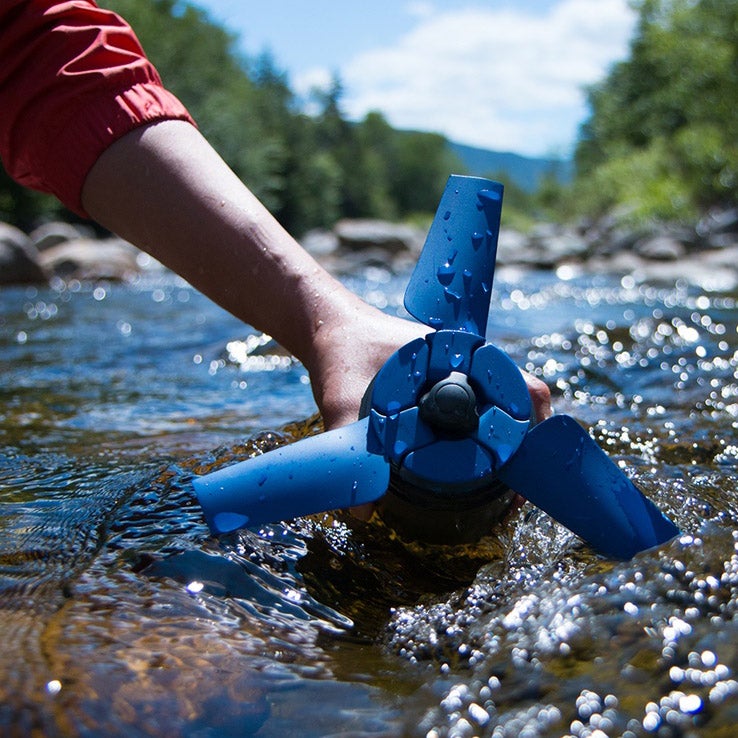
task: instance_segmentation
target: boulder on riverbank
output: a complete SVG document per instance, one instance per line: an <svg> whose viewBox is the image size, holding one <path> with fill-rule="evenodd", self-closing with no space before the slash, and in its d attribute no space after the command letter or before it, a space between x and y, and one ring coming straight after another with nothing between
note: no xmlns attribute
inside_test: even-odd
<svg viewBox="0 0 738 738"><path fill-rule="evenodd" d="M0 285L44 283L55 277L66 281L74 279L81 281L130 281L142 273L157 268L162 268L160 264L128 242L115 236L96 238L91 229L62 222L47 223L27 234L13 226L0 222Z"/></svg>
<svg viewBox="0 0 738 738"><path fill-rule="evenodd" d="M388 269L395 274L403 271L415 261L425 239L425 231L415 226L368 219L345 219L338 222L332 230L314 230L305 235L301 241L302 246L332 273L342 275L356 274L367 268L377 267Z"/></svg>
<svg viewBox="0 0 738 738"><path fill-rule="evenodd" d="M587 257L583 265L590 271L630 274L637 282L671 282L683 280L711 289L732 289L738 286L738 209L713 209L693 226L662 224L656 223L635 228L622 228L615 220L606 219L582 229L582 236L588 243Z"/></svg>
<svg viewBox="0 0 738 738"><path fill-rule="evenodd" d="M58 243L40 252L39 261L45 272L66 280L73 279L84 281L108 280L113 281L131 281L141 270L137 258L140 252L130 244L119 238L100 239L79 238Z"/></svg>
<svg viewBox="0 0 738 738"><path fill-rule="evenodd" d="M542 223L524 233L503 227L500 232L497 261L500 266L523 269L558 270L567 276L579 273L607 273L629 275L638 282L673 282L680 279L711 288L728 289L738 285L738 210L714 210L692 227L658 224L625 227L616 217L605 217L596 222L573 225ZM376 222L344 221L332 231L315 231L306 235L303 244L320 262L336 274L355 274L363 269L378 267L397 273L413 265L424 241L426 232L417 229L396 227L392 231L389 223L377 228Z"/></svg>

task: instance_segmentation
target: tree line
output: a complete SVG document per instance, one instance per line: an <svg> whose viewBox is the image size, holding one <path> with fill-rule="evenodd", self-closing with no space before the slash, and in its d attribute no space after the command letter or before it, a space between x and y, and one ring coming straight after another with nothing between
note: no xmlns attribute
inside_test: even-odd
<svg viewBox="0 0 738 738"><path fill-rule="evenodd" d="M571 212L600 213L617 210L632 220L691 221L710 206L732 207L738 204L738 18L738 0L638 0L634 4L639 16L628 58L614 66L606 78L588 91L590 115L581 130L575 157L576 185L568 194Z"/></svg>
<svg viewBox="0 0 738 738"><path fill-rule="evenodd" d="M328 90L316 91L309 102L310 115L271 55L248 58L238 52L236 38L195 6L176 0L102 0L101 4L123 15L132 25L167 86L187 105L201 130L228 163L291 232L298 236L311 228L332 226L340 217L407 219L434 212L449 171L464 172L443 135L394 130L378 111L355 123L348 120L341 107L343 89L337 77ZM626 219L690 220L712 205L737 205L738 163L738 0L632 0L639 18L627 59L613 66L606 77L588 90L589 115L580 131L574 158L575 177L570 184L546 177L532 195L508 185L507 209L539 217L572 219L618 211ZM19 188L0 170L0 219L26 227L41 219L64 216L54 199ZM487 173L504 180L504 173Z"/></svg>

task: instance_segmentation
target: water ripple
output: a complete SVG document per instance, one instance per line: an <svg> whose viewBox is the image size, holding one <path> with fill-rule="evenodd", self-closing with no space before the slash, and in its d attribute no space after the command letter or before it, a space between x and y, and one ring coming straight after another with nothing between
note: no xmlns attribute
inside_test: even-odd
<svg viewBox="0 0 738 738"><path fill-rule="evenodd" d="M487 335L521 365L550 383L558 410L575 416L645 492L675 519L685 533L677 540L626 562L605 561L542 512L525 505L474 547L426 546L406 541L375 519L367 523L329 514L211 539L191 491L190 477L320 430L316 419L285 425L314 411L303 368L268 340L217 309L177 279L132 285L57 285L51 290L13 289L0 292L0 343L7 366L0 394L0 601L3 641L0 728L10 735L307 735L509 736L550 737L731 735L738 696L736 617L738 606L738 371L736 295L682 284L655 287L612 276L557 278L552 274L501 275L495 286ZM400 314L404 280L375 269L351 285L380 307Z"/></svg>

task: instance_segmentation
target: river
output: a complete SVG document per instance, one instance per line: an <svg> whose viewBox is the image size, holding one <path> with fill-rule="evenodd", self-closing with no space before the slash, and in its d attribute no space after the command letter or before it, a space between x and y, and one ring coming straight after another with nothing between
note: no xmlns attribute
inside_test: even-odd
<svg viewBox="0 0 738 738"><path fill-rule="evenodd" d="M644 285L629 278L499 270L487 337L551 385L557 410L575 416L684 532L678 539L626 562L604 560L534 507L525 506L475 546L427 546L406 542L376 519L365 524L341 513L288 521L215 539L209 535L190 487L191 476L314 431L314 406L304 368L170 274L149 275L132 284L69 284L1 289L0 484L0 733L15 736L494 736L498 737L729 736L738 719L738 294L705 291L686 282ZM398 312L407 278L373 268L348 281L353 289L387 311Z"/></svg>

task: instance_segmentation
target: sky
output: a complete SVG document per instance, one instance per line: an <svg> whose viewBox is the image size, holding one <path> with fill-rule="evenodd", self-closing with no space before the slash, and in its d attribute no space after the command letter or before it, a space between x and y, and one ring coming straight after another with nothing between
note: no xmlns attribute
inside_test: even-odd
<svg viewBox="0 0 738 738"><path fill-rule="evenodd" d="M626 0L372 0L366 3L335 0L280 0L271 4L249 0L191 0L238 37L238 48L249 56L270 51L278 68L286 72L292 89L307 99L310 88L326 85L336 74L344 86L342 109L349 118L359 120L369 111L379 110L395 128L440 132L457 143L530 156L568 157L587 113L584 87L602 79L614 62L626 58L636 18Z"/></svg>

